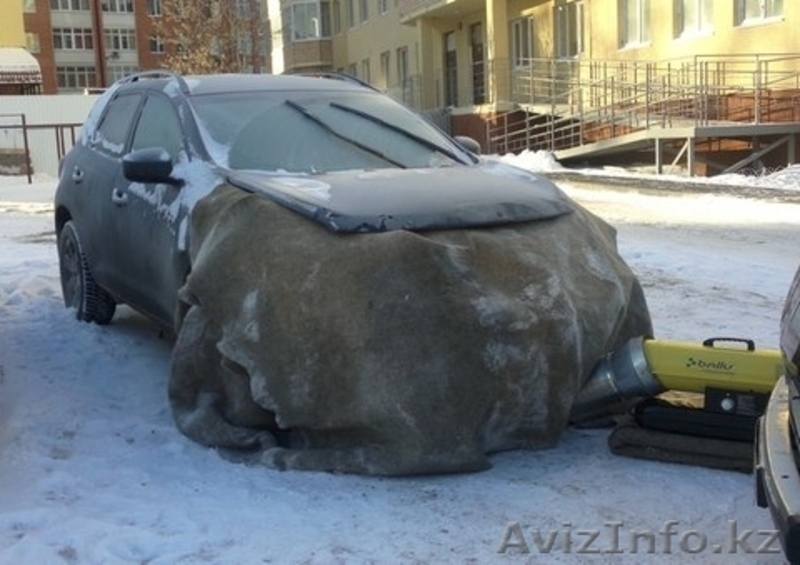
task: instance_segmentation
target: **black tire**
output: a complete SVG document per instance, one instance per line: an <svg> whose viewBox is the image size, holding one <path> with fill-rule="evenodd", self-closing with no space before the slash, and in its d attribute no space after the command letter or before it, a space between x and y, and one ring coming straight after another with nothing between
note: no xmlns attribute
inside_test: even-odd
<svg viewBox="0 0 800 565"><path fill-rule="evenodd" d="M108 324L113 317L116 309L116 302L110 294L96 284L90 270L80 242L77 230L72 221L68 221L63 226L58 238L58 250L62 291L66 308L76 308L76 318L83 321L96 323L102 325Z"/></svg>

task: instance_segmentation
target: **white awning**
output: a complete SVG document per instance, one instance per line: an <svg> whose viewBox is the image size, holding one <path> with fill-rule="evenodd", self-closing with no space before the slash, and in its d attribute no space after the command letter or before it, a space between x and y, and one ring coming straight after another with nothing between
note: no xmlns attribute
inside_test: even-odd
<svg viewBox="0 0 800 565"><path fill-rule="evenodd" d="M0 47L0 84L42 84L42 76L39 64L35 57L22 47Z"/></svg>

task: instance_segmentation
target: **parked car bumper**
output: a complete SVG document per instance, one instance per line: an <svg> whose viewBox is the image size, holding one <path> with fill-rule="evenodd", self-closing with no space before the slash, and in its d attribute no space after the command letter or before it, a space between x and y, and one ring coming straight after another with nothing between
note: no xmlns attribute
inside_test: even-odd
<svg viewBox="0 0 800 565"><path fill-rule="evenodd" d="M792 430L790 407L790 399L799 397L793 380L781 377L774 388L764 415L759 418L756 437L755 456L756 497L758 506L769 509L776 528L786 557L790 563L800 563L800 472L797 467Z"/></svg>

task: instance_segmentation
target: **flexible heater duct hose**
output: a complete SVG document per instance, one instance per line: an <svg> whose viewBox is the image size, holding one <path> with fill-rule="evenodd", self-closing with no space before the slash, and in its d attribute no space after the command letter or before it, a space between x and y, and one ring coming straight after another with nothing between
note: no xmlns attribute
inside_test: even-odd
<svg viewBox="0 0 800 565"><path fill-rule="evenodd" d="M609 406L631 398L653 396L669 390L702 393L711 388L744 393L769 394L786 367L783 357L779 350L756 350L752 341L735 338L712 338L700 344L652 339L641 337L631 340L622 347L606 355L596 366L574 403L571 420L578 423L601 413ZM717 347L716 342L743 342L748 347Z"/></svg>

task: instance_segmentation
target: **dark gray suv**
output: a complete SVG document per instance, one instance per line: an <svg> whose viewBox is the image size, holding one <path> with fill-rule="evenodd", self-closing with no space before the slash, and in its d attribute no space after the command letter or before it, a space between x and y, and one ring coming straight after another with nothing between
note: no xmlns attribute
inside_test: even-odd
<svg viewBox="0 0 800 565"><path fill-rule="evenodd" d="M185 77L155 71L126 78L106 91L89 114L79 142L63 160L54 206L63 294L67 306L76 308L78 319L105 324L113 318L116 303L126 303L170 329L176 324L177 291L189 271L189 215L195 203L224 183L272 199L334 231L357 232L478 226L545 218L569 212L571 207L552 185L518 170L492 175L465 143L451 138L390 97L351 80L302 76L226 75ZM360 171L390 170L394 173L380 182L387 189L378 191L354 182Z"/></svg>

